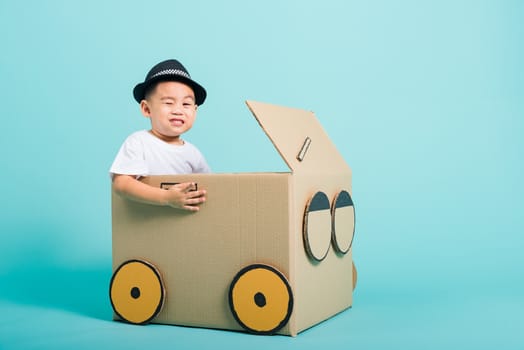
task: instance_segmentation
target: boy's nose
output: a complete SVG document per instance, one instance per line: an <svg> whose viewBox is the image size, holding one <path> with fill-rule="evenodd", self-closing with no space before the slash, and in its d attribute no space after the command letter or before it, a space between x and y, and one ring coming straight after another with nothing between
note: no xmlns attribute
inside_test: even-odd
<svg viewBox="0 0 524 350"><path fill-rule="evenodd" d="M182 106L178 104L175 104L171 111L172 114L181 114L182 112Z"/></svg>

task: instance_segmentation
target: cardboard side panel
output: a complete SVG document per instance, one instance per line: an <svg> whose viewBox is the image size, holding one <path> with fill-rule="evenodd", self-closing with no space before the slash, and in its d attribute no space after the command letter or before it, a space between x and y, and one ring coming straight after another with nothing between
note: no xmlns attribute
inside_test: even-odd
<svg viewBox="0 0 524 350"><path fill-rule="evenodd" d="M295 307L297 332L302 331L352 306L353 277L351 249L347 254L336 252L331 242L324 260L317 261L309 255L302 239L296 239L295 244L295 263L296 267L295 276L296 302ZM293 174L295 210L293 217L298 231L294 234L300 237L307 202L317 191L321 191L327 195L331 203L336 195L343 189L351 193L351 178L349 174L340 173L327 176ZM329 222L324 221L329 226Z"/></svg>
<svg viewBox="0 0 524 350"><path fill-rule="evenodd" d="M199 187L207 190L207 201L198 213L189 213L170 208L142 204L123 199L117 195L113 194L113 270L123 262L132 259L143 259L154 265L159 271L165 284L166 296L163 309L152 322L161 323L237 330L241 328L232 315L228 303L228 291L233 278L242 268L250 264L261 263L271 265L288 277L292 274L291 255L294 249L290 240L290 211L293 206L290 202L290 189L291 173L262 173L258 174L205 174L149 177L143 181L159 187L162 182L175 182L196 181ZM290 334L289 324L281 330L281 334Z"/></svg>

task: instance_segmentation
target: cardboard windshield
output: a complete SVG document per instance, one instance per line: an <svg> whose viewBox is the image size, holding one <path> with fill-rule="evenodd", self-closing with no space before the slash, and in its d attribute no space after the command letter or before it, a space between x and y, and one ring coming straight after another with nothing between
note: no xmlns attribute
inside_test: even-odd
<svg viewBox="0 0 524 350"><path fill-rule="evenodd" d="M262 128L292 172L323 173L349 173L350 169L321 125L316 118L314 112L252 101L245 102Z"/></svg>

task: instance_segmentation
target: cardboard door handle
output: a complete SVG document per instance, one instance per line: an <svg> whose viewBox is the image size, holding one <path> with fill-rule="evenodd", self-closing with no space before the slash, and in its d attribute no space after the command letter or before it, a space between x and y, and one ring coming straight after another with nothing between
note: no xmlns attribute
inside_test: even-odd
<svg viewBox="0 0 524 350"><path fill-rule="evenodd" d="M307 152L309 148L311 143L311 139L310 137L306 137L300 150L296 158L300 161L303 161Z"/></svg>

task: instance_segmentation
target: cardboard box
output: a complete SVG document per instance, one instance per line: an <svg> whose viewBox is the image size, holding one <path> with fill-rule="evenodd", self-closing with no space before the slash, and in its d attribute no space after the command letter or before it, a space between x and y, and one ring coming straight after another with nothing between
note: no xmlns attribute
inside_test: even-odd
<svg viewBox="0 0 524 350"><path fill-rule="evenodd" d="M244 330L261 334L281 334L295 336L300 332L350 307L355 280L351 249L355 221L351 190L351 170L317 120L312 112L257 102L250 101L246 104L291 170L283 173L247 173L150 176L141 180L153 186L168 187L174 183L192 181L208 191L207 200L197 213L184 212L168 207L159 207L126 200L113 193L112 201L113 239L113 275L110 294L116 317L135 323L156 323L235 330Z"/></svg>

